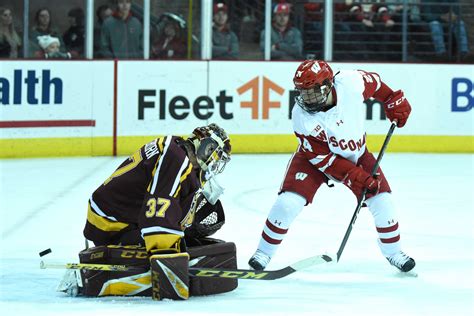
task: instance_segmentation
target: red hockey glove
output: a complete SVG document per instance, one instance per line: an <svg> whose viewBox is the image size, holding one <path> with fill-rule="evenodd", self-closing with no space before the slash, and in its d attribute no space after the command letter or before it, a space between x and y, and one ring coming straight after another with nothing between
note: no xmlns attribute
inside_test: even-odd
<svg viewBox="0 0 474 316"><path fill-rule="evenodd" d="M356 167L348 171L347 175L344 180L344 184L353 190L354 194L355 192L358 197L362 193L363 189L367 189L367 192L375 195L378 193L380 186L380 180L372 176L360 167Z"/></svg>
<svg viewBox="0 0 474 316"><path fill-rule="evenodd" d="M390 121L397 120L397 127L403 127L406 123L411 111L411 106L405 98L403 93L401 90L397 90L390 95L384 103L385 112Z"/></svg>

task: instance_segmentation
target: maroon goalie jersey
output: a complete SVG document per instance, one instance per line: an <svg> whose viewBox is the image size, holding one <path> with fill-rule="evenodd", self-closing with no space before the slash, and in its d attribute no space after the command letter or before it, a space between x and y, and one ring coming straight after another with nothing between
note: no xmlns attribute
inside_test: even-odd
<svg viewBox="0 0 474 316"><path fill-rule="evenodd" d="M200 187L198 176L187 156L185 150L178 144L184 139L174 136L166 136L155 140L145 145L121 164L115 171L92 195L89 201L89 208L84 236L98 244L106 244L117 243L117 236L122 236L128 232L135 232L139 239L138 231L144 240L148 251L156 249L168 249L178 242L180 238L184 236L184 229L191 224L194 219L194 215L190 210L191 203L196 192Z"/></svg>

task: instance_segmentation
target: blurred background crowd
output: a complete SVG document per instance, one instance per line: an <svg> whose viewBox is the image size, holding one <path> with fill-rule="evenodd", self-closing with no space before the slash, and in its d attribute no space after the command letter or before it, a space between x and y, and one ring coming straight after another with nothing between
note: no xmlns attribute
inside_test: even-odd
<svg viewBox="0 0 474 316"><path fill-rule="evenodd" d="M470 0L332 0L331 10L324 10L329 6L322 0L291 0L277 1L253 0L213 0L210 16L203 14L203 6L209 3L204 0L149 0L149 20L145 19L146 0L2 0L0 6L0 59L30 58L35 59L112 59L208 59L245 60L299 60L310 57L325 59L325 47L331 47L331 61L444 62L456 62L473 63L474 23L474 2ZM204 21L207 17L212 21L209 38L212 42L212 53L203 56L203 30L207 30ZM91 53L86 54L87 38L91 37ZM265 16L270 16L270 23L265 23ZM147 33L144 21L149 21ZM86 21L93 21L88 27ZM264 30L267 24L271 30Z"/></svg>

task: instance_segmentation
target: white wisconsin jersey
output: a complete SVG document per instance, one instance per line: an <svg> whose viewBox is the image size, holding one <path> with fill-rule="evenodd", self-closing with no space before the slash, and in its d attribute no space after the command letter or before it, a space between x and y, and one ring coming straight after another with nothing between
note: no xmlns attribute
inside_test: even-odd
<svg viewBox="0 0 474 316"><path fill-rule="evenodd" d="M305 111L299 106L295 105L292 111L292 118L294 131L300 142L300 150L314 154L314 158L309 160L313 164L317 164L326 157L329 153L333 153L343 157L355 163L366 150L366 130L364 125L366 108L363 103L364 99L364 92L367 85L375 86L376 91L380 86L380 78L374 73L369 74L363 71L351 70L345 70L338 73L334 79L334 88L336 92L336 97L337 105L325 112L319 112L312 114Z"/></svg>

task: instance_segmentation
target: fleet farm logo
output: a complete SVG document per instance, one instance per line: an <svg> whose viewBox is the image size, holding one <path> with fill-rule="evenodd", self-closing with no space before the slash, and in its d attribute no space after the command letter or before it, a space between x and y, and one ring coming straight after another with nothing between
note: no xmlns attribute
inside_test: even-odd
<svg viewBox="0 0 474 316"><path fill-rule="evenodd" d="M246 83L238 88L237 87L237 92L240 96L250 91L251 98L250 101L240 101L240 108L251 108L251 116L254 121L260 118L265 120L269 119L270 108L281 108L281 101L271 101L270 98L271 91L272 91L281 96L283 96L285 89L263 75L262 77L256 77ZM260 108L259 104L263 105Z"/></svg>

